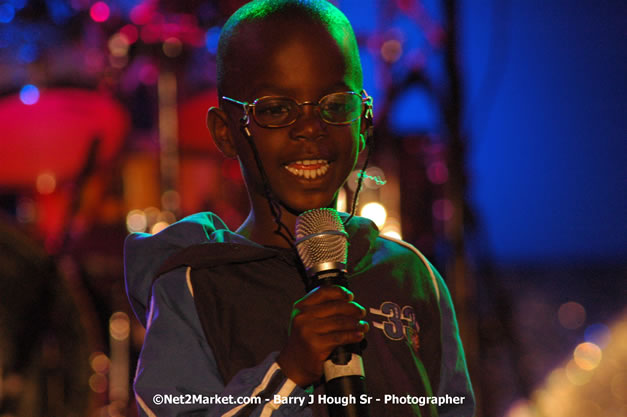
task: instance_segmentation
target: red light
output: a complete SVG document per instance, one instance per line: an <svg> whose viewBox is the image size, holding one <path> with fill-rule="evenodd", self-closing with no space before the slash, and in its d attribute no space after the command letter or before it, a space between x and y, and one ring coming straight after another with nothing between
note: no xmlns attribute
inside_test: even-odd
<svg viewBox="0 0 627 417"><path fill-rule="evenodd" d="M138 38L138 30L135 26L131 24L126 25L120 29L120 33L126 36L127 39L129 44L132 44L136 42Z"/></svg>
<svg viewBox="0 0 627 417"><path fill-rule="evenodd" d="M132 8L130 14L130 18L133 23L137 25L144 25L148 23L152 20L155 13L154 7L148 4L142 3Z"/></svg>
<svg viewBox="0 0 627 417"><path fill-rule="evenodd" d="M97 22L104 22L109 18L110 12L109 6L105 3L101 1L94 3L90 9L90 15L93 20Z"/></svg>

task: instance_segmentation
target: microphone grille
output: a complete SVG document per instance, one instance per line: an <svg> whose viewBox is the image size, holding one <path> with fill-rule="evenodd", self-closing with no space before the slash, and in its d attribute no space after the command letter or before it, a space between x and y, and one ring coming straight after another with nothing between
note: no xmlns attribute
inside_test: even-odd
<svg viewBox="0 0 627 417"><path fill-rule="evenodd" d="M330 262L343 264L345 267L347 260L347 250L348 244L346 231L339 215L336 210L328 208L321 208L307 211L299 215L296 221L296 228L295 232L296 242L295 244L300 258L307 270L317 265Z"/></svg>

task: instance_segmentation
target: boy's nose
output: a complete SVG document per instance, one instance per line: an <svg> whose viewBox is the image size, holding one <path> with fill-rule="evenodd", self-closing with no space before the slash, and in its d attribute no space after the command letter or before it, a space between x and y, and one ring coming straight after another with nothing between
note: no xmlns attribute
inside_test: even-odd
<svg viewBox="0 0 627 417"><path fill-rule="evenodd" d="M319 114L317 106L315 103L306 102L301 105L299 114L293 126L293 135L296 139L315 140L319 139L326 135L326 124L322 119Z"/></svg>

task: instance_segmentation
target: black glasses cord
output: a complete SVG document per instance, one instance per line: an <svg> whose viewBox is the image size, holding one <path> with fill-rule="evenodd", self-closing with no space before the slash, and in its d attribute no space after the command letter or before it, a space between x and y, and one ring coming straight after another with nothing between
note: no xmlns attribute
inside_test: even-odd
<svg viewBox="0 0 627 417"><path fill-rule="evenodd" d="M274 197L270 185L268 178L260 158L258 151L246 124L242 121L241 130L242 132L252 150L256 165L260 173L262 180L265 197L268 202L270 211L277 226L277 229L273 232L282 237L288 244L291 248L295 249L294 243L294 236L286 225L281 221L282 211L280 205Z"/></svg>

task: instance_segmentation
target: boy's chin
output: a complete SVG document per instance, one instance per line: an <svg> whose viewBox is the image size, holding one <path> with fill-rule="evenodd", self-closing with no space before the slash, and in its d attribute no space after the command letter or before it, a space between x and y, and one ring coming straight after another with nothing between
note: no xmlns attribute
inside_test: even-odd
<svg viewBox="0 0 627 417"><path fill-rule="evenodd" d="M323 208L336 208L336 196L330 199L308 199L304 201L280 201L281 205L286 211L295 216L299 215L306 211L314 209Z"/></svg>

